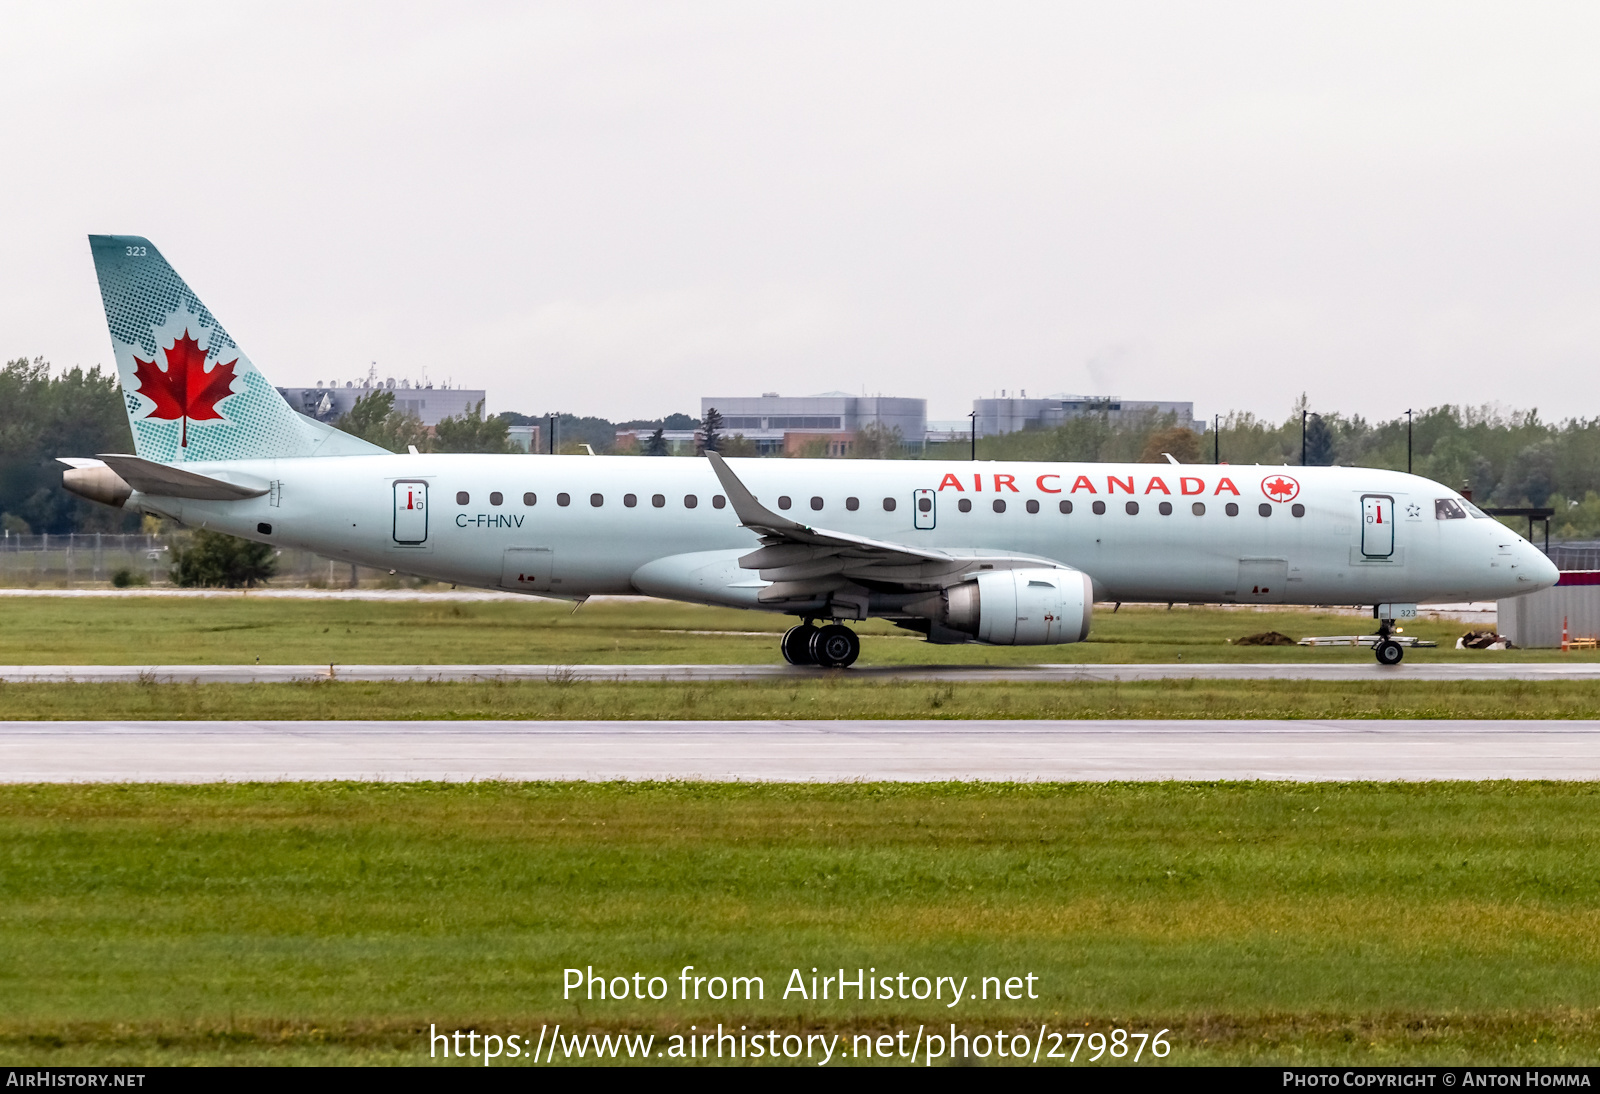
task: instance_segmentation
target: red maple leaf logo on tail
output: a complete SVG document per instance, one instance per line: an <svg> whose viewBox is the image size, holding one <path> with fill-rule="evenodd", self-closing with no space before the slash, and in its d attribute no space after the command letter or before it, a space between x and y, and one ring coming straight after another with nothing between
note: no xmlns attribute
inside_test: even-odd
<svg viewBox="0 0 1600 1094"><path fill-rule="evenodd" d="M154 401L155 407L147 414L148 419L182 420L181 447L187 447L187 425L189 421L223 420L215 405L231 393L237 358L225 364L219 363L208 374L204 368L206 353L187 331L164 352L167 365L165 372L153 362L135 358L135 377L139 382L139 393Z"/></svg>

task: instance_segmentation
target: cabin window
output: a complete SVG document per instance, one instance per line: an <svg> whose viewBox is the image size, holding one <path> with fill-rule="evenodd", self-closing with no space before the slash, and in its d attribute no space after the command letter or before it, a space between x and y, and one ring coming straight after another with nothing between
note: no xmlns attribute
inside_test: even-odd
<svg viewBox="0 0 1600 1094"><path fill-rule="evenodd" d="M500 506L503 502L504 498L502 493L498 491L493 491L489 496L489 501L492 506Z"/></svg>
<svg viewBox="0 0 1600 1094"><path fill-rule="evenodd" d="M1466 519L1467 515L1465 509L1453 499L1443 498L1435 500L1435 513L1436 519L1443 520Z"/></svg>
<svg viewBox="0 0 1600 1094"><path fill-rule="evenodd" d="M1026 502L1026 511L1031 514L1037 514L1040 510L1040 506L1038 501L1034 499L1031 499Z"/></svg>
<svg viewBox="0 0 1600 1094"><path fill-rule="evenodd" d="M1135 501L1129 501L1125 503L1125 512L1130 516L1139 514L1139 504Z"/></svg>
<svg viewBox="0 0 1600 1094"><path fill-rule="evenodd" d="M780 510L788 510L792 505L792 499L788 496L780 496L778 500L778 506Z"/></svg>
<svg viewBox="0 0 1600 1094"><path fill-rule="evenodd" d="M456 503L463 506L469 504L470 500L470 496L468 492L464 491L458 491L456 495Z"/></svg>
<svg viewBox="0 0 1600 1094"><path fill-rule="evenodd" d="M1197 502L1192 503L1191 510L1195 516L1204 516L1206 512L1206 506L1204 502Z"/></svg>
<svg viewBox="0 0 1600 1094"><path fill-rule="evenodd" d="M652 506L656 508L662 508L665 506L666 502L665 496L661 494L656 494L652 496Z"/></svg>
<svg viewBox="0 0 1600 1094"><path fill-rule="evenodd" d="M1258 512L1261 517L1271 517L1273 512L1272 506L1268 503L1261 503L1258 507Z"/></svg>
<svg viewBox="0 0 1600 1094"><path fill-rule="evenodd" d="M637 506L638 499L636 494L629 493L624 495L623 502L625 506L631 508Z"/></svg>
<svg viewBox="0 0 1600 1094"><path fill-rule="evenodd" d="M810 500L810 508L814 511L821 511L824 506L824 502L821 497L813 496Z"/></svg>
<svg viewBox="0 0 1600 1094"><path fill-rule="evenodd" d="M569 494L563 492L557 494L557 502L558 506L565 507L570 505L571 499Z"/></svg>
<svg viewBox="0 0 1600 1094"><path fill-rule="evenodd" d="M963 498L958 500L958 510L963 513L970 512L972 508L972 504L970 499Z"/></svg>
<svg viewBox="0 0 1600 1094"><path fill-rule="evenodd" d="M993 511L997 513L1004 513L1006 510L1006 502L1002 499L995 499L992 504Z"/></svg>
<svg viewBox="0 0 1600 1094"><path fill-rule="evenodd" d="M1225 505L1225 512L1228 517L1236 517L1239 512L1239 507L1236 503L1230 502Z"/></svg>
<svg viewBox="0 0 1600 1094"><path fill-rule="evenodd" d="M691 509L697 508L698 500L696 495L691 494L684 497L684 504L686 508Z"/></svg>
<svg viewBox="0 0 1600 1094"><path fill-rule="evenodd" d="M1073 503L1069 500L1063 500L1059 502L1058 507L1061 514L1065 515L1073 513Z"/></svg>
<svg viewBox="0 0 1600 1094"><path fill-rule="evenodd" d="M1297 518L1301 518L1305 516L1306 510L1305 505L1298 503L1294 503L1291 508L1292 515Z"/></svg>
<svg viewBox="0 0 1600 1094"><path fill-rule="evenodd" d="M599 493L591 494L590 501L591 506L597 508L602 507L604 503L603 495Z"/></svg>
<svg viewBox="0 0 1600 1094"><path fill-rule="evenodd" d="M1159 504L1158 509L1160 515L1169 516L1173 513L1173 508L1172 503L1163 501Z"/></svg>
<svg viewBox="0 0 1600 1094"><path fill-rule="evenodd" d="M724 495L714 495L712 499L712 504L715 509L721 509L725 508L727 501Z"/></svg>
<svg viewBox="0 0 1600 1094"><path fill-rule="evenodd" d="M897 500L892 497L885 497L883 500L883 509L887 512L894 512L897 506ZM919 509L924 512L930 511L932 507L931 499L924 498L919 500Z"/></svg>
<svg viewBox="0 0 1600 1094"><path fill-rule="evenodd" d="M1103 515L1106 511L1106 506L1104 502L1098 500L1092 503L1092 511L1097 515Z"/></svg>
<svg viewBox="0 0 1600 1094"><path fill-rule="evenodd" d="M536 494L533 492L525 492L523 495L523 504L530 507L535 505L537 500Z"/></svg>
<svg viewBox="0 0 1600 1094"><path fill-rule="evenodd" d="M858 510L860 505L859 499L855 497L847 497L846 502L846 510L853 512Z"/></svg>

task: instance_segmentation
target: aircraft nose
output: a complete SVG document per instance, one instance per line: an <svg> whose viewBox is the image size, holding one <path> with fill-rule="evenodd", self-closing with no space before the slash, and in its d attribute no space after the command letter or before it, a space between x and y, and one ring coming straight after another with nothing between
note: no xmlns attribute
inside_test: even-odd
<svg viewBox="0 0 1600 1094"><path fill-rule="evenodd" d="M1519 592L1531 592L1551 587L1557 584L1560 578L1560 572L1557 566L1541 551L1530 543L1524 542L1517 545L1518 550L1517 569Z"/></svg>

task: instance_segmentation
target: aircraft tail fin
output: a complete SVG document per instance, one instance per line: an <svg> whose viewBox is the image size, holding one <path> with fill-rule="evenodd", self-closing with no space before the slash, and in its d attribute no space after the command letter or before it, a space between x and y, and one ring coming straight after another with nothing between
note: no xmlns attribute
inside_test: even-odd
<svg viewBox="0 0 1600 1094"><path fill-rule="evenodd" d="M90 242L136 453L157 463L326 455L378 454L385 450L296 413L260 372L152 243L141 236L89 236Z"/></svg>

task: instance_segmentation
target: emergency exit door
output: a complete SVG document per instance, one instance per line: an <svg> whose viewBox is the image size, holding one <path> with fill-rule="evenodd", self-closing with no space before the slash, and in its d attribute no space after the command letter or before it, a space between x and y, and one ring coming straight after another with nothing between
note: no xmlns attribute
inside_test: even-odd
<svg viewBox="0 0 1600 1094"><path fill-rule="evenodd" d="M931 530L935 528L936 522L936 491L929 489L919 489L914 492L913 504L914 520L914 528L921 530Z"/></svg>
<svg viewBox="0 0 1600 1094"><path fill-rule="evenodd" d="M1363 516L1361 549L1364 556L1370 558L1388 558L1393 556L1395 548L1394 519L1394 500L1390 496L1366 495L1362 497Z"/></svg>
<svg viewBox="0 0 1600 1094"><path fill-rule="evenodd" d="M419 481L396 481L393 486L394 507L393 538L397 545L418 546L426 543L428 531L427 483Z"/></svg>

